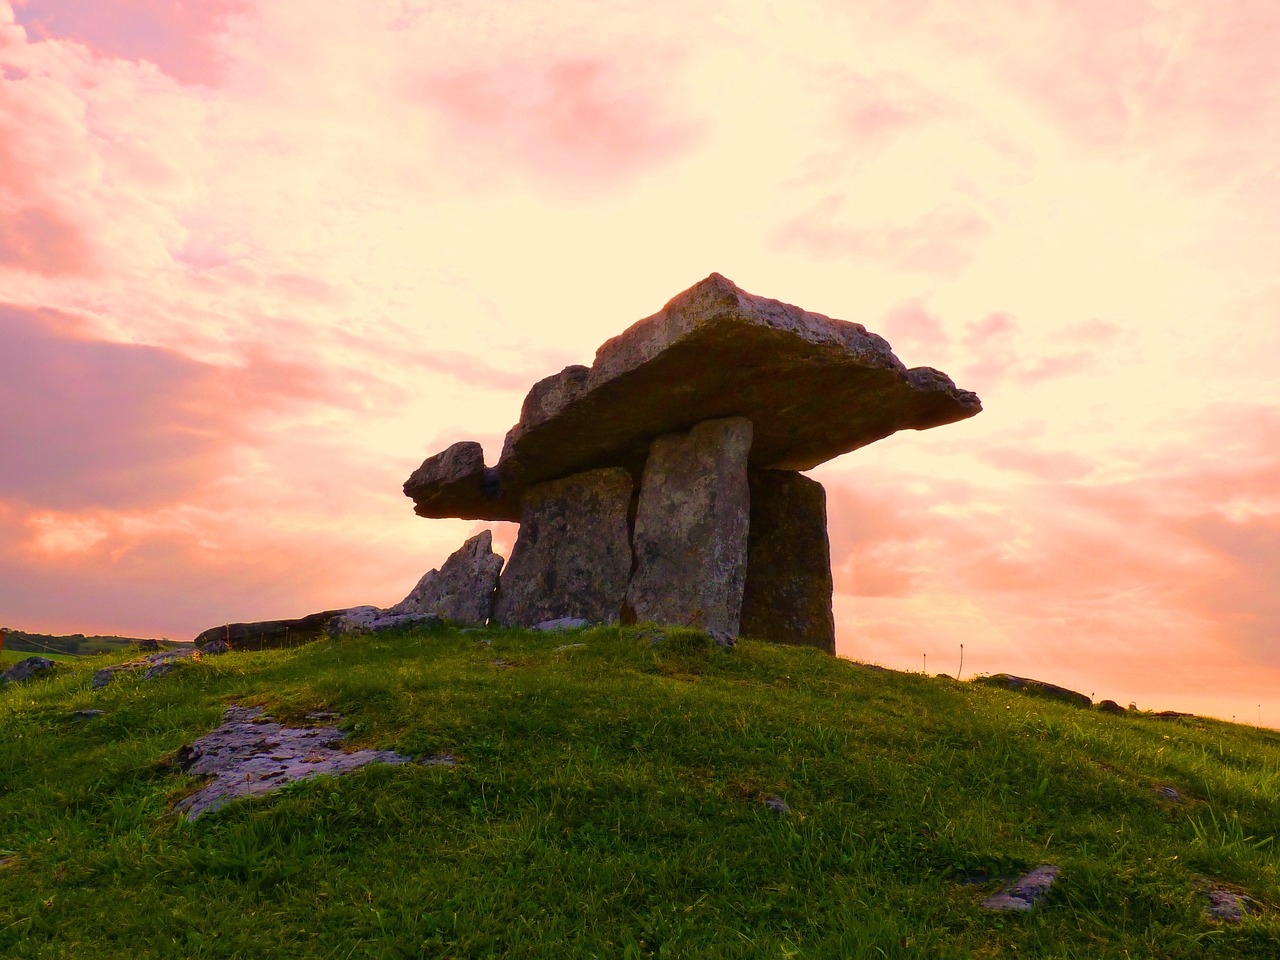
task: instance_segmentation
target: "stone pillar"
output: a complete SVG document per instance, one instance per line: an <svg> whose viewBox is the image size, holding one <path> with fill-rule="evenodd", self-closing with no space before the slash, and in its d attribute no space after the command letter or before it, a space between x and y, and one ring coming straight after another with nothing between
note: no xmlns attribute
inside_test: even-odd
<svg viewBox="0 0 1280 960"><path fill-rule="evenodd" d="M499 582L493 608L492 623L502 626L532 626L547 620L572 617L599 623L616 623L619 619L632 562L627 520L634 482L628 472L617 467L584 472L529 488L522 497L519 535Z"/></svg>
<svg viewBox="0 0 1280 960"><path fill-rule="evenodd" d="M815 646L834 654L835 650L834 620L832 609L833 585L826 520L826 492L820 483L793 471L753 470L749 473L751 511L747 569L740 630L744 636L784 643Z"/></svg>
<svg viewBox="0 0 1280 960"><path fill-rule="evenodd" d="M746 569L748 527L750 510L747 465L754 430L750 419L739 417L702 422L686 434L668 434L653 441L643 472L633 539L635 566L627 592L627 619L693 627L734 636L738 634Z"/></svg>

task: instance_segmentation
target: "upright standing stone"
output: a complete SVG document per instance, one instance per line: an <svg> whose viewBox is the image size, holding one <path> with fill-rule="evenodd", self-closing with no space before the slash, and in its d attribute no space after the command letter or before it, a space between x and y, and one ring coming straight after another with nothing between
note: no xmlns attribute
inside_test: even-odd
<svg viewBox="0 0 1280 960"><path fill-rule="evenodd" d="M484 625L490 617L495 590L505 558L492 552L492 531L485 530L468 540L444 562L440 569L428 571L406 598L384 612L392 615L420 613L471 624Z"/></svg>
<svg viewBox="0 0 1280 960"><path fill-rule="evenodd" d="M653 442L644 468L634 533L635 570L627 592L627 610L636 620L686 626L738 635L746 570L750 503L747 468L753 433L753 423L742 416L702 422L686 434L663 435Z"/></svg>
<svg viewBox="0 0 1280 960"><path fill-rule="evenodd" d="M745 636L778 642L815 646L834 654L835 639L832 606L833 585L826 521L826 496L821 484L796 472L753 469L749 474L751 508L747 569L740 631Z"/></svg>
<svg viewBox="0 0 1280 960"><path fill-rule="evenodd" d="M530 627L547 620L578 618L597 623L615 623L619 619L632 562L627 520L634 482L628 472L617 467L584 472L529 488L522 498L519 535L499 582L491 621L497 625Z"/></svg>

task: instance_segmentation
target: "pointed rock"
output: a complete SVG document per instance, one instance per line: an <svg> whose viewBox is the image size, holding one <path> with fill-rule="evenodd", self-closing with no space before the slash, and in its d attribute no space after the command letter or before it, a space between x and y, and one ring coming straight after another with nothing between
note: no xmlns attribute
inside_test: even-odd
<svg viewBox="0 0 1280 960"><path fill-rule="evenodd" d="M485 530L468 540L446 560L439 570L433 569L424 575L407 597L383 612L393 615L420 613L473 625L485 625L491 615L494 594L505 559L492 551L492 531Z"/></svg>

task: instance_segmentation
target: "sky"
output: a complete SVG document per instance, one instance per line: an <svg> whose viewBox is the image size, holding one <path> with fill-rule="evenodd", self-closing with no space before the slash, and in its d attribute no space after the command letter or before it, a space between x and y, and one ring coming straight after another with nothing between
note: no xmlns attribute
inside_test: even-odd
<svg viewBox="0 0 1280 960"><path fill-rule="evenodd" d="M903 669L956 673L1000 671L1053 681L1099 698L1280 726L1280 68L1280 6L1272 0L846 0L629 2L388 0L319 5L305 0L0 0L0 623L15 629L189 638L211 625L397 601L471 534L489 525L507 554L515 525L417 519L400 486L421 460L460 439L481 440L492 463L531 383L572 363L589 363L597 346L715 270L750 292L858 323L885 337L908 366L935 366L983 398L984 413L956 425L901 433L812 470L827 489L839 654Z"/></svg>

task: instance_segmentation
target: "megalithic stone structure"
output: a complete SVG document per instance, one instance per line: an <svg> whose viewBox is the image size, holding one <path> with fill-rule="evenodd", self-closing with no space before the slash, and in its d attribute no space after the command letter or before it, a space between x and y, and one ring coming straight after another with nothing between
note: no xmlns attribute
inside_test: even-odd
<svg viewBox="0 0 1280 960"><path fill-rule="evenodd" d="M820 486L797 472L905 429L926 429L972 417L982 410L979 398L930 367L906 368L883 339L862 326L747 293L714 273L599 348L592 366L572 366L533 385L495 465L487 467L480 444L463 441L424 461L403 486L420 516L519 521L522 528L498 589L493 622L526 627L556 614L608 622L632 618L835 649L824 495ZM629 500L623 540L620 503Z"/></svg>

